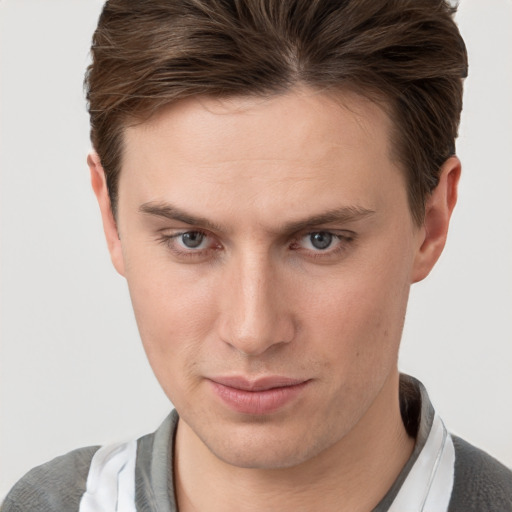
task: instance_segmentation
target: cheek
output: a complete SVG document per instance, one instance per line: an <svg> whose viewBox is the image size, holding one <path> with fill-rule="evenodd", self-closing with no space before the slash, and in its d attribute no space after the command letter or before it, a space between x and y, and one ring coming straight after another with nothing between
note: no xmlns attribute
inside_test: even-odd
<svg viewBox="0 0 512 512"><path fill-rule="evenodd" d="M213 308L208 309L205 298L196 287L190 287L176 279L166 279L161 273L154 276L146 274L143 279L130 280L130 293L142 343L150 365L161 387L174 406L180 410L187 410L198 405L190 403L191 398L196 396L199 382L197 376L201 361L209 359L204 342L211 332Z"/></svg>
<svg viewBox="0 0 512 512"><path fill-rule="evenodd" d="M198 355L205 339L211 331L216 315L215 305L207 291L210 287L207 278L199 279L190 273L171 266L166 262L161 264L155 263L151 265L136 265L133 260L127 270L127 278L134 311L141 338L150 363L158 378L160 372L167 372L171 369L193 363L191 355Z"/></svg>
<svg viewBox="0 0 512 512"><path fill-rule="evenodd" d="M307 331L315 334L316 349L324 352L325 358L332 366L345 368L350 373L360 372L367 368L387 367L395 362L402 332L409 289L409 285L404 273L398 268L394 271L385 271L375 272L368 269L339 276L329 281L329 287L324 286L322 294L316 290L314 283L308 290L309 295L314 297L304 309L303 319L307 318L308 324Z"/></svg>

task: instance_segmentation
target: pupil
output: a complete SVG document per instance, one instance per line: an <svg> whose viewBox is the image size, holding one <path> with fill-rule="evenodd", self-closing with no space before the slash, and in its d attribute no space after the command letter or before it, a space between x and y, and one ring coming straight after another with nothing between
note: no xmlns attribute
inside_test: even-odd
<svg viewBox="0 0 512 512"><path fill-rule="evenodd" d="M184 245L189 248L196 248L201 245L201 244L203 240L204 236L202 233L198 232L187 232L182 235L182 240Z"/></svg>
<svg viewBox="0 0 512 512"><path fill-rule="evenodd" d="M317 249L324 249L328 248L331 244L332 240L332 234L325 232L318 232L310 235L310 239L313 246Z"/></svg>

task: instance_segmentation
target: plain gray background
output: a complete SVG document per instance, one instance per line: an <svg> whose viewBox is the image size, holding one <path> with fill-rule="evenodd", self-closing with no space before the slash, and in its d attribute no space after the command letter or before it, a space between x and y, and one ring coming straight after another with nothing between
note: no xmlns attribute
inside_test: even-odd
<svg viewBox="0 0 512 512"><path fill-rule="evenodd" d="M35 465L80 446L125 440L155 429L171 408L151 373L139 340L125 283L111 267L94 198L90 187L85 157L90 147L82 83L90 40L102 2L98 0L4 0L0 2L1 96L1 183L1 390L0 499L21 475ZM413 287L399 367L423 380L436 407L450 429L512 466L512 238L511 217L512 179L512 62L512 0L462 0L457 19L469 50L470 66L458 151L463 163L463 178L448 245L437 268L427 280Z"/></svg>

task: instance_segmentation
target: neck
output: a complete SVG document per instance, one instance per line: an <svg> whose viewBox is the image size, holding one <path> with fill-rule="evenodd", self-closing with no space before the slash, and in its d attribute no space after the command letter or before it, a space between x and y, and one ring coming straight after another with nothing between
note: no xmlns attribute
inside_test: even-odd
<svg viewBox="0 0 512 512"><path fill-rule="evenodd" d="M180 420L176 437L174 466L176 497L180 512L200 511L205 512L229 511L246 512L265 510L295 511L308 510L366 512L374 508L390 488L411 454L415 441L407 436L400 414L398 396L398 373L386 383L370 408L348 435L313 458L297 466L280 469L251 469L235 467L219 459L206 447L185 422Z"/></svg>

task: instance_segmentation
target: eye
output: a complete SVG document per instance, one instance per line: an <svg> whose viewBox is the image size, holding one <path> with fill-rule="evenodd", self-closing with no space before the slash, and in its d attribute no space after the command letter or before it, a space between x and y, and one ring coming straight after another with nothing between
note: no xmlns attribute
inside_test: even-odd
<svg viewBox="0 0 512 512"><path fill-rule="evenodd" d="M310 231L299 236L294 240L290 246L292 250L296 251L306 257L325 262L329 262L336 261L352 248L357 237L355 233L350 231L335 232L327 231Z"/></svg>
<svg viewBox="0 0 512 512"><path fill-rule="evenodd" d="M182 233L177 236L177 241L184 247L188 249L202 249L204 244L207 239L206 235L199 231L191 231Z"/></svg>
<svg viewBox="0 0 512 512"><path fill-rule="evenodd" d="M212 251L222 248L216 239L203 231L195 230L183 231L171 234L163 234L156 240L161 243L176 256L180 258L202 258L208 256Z"/></svg>
<svg viewBox="0 0 512 512"><path fill-rule="evenodd" d="M328 249L331 245L333 241L333 234L326 232L315 232L307 235L306 239L308 244L315 249L319 250L323 250Z"/></svg>
<svg viewBox="0 0 512 512"><path fill-rule="evenodd" d="M309 233L303 237L300 243L301 246L306 249L316 251L324 251L330 248L338 242L339 244L339 237L329 232L323 231L318 232L313 232Z"/></svg>

